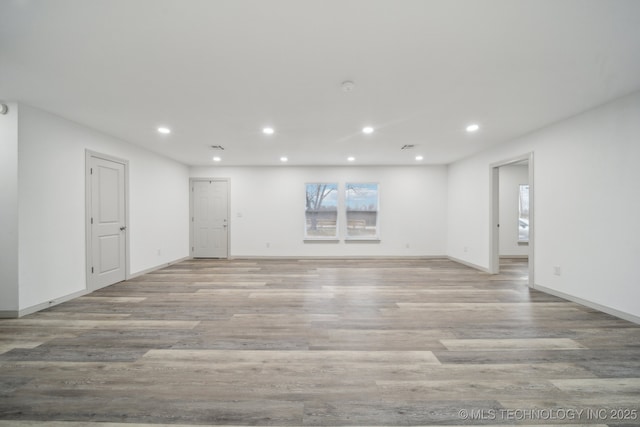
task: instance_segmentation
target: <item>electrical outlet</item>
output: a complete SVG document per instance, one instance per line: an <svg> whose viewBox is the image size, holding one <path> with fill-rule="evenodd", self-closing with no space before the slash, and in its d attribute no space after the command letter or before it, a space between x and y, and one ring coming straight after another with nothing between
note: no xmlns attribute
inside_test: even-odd
<svg viewBox="0 0 640 427"><path fill-rule="evenodd" d="M267 249L268 248L270 248L270 244L268 241L266 244Z"/></svg>
<svg viewBox="0 0 640 427"><path fill-rule="evenodd" d="M468 248L466 245L463 249L463 252L467 253L468 252Z"/></svg>
<svg viewBox="0 0 640 427"><path fill-rule="evenodd" d="M162 255L162 250L160 249L157 250L157 255L160 256Z"/></svg>
<svg viewBox="0 0 640 427"><path fill-rule="evenodd" d="M408 243L406 243L406 248L409 249L410 248L410 244Z"/></svg>
<svg viewBox="0 0 640 427"><path fill-rule="evenodd" d="M561 267L559 266L554 266L553 269L553 274L556 276L561 276L562 272Z"/></svg>

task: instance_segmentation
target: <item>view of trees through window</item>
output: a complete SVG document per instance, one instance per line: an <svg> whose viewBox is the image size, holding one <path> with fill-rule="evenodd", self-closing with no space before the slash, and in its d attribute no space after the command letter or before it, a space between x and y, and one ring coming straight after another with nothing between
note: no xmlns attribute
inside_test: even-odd
<svg viewBox="0 0 640 427"><path fill-rule="evenodd" d="M338 183L311 183L306 185L305 236L315 238L333 238L337 237L337 220L338 214L337 210L338 200Z"/></svg>
<svg viewBox="0 0 640 427"><path fill-rule="evenodd" d="M377 237L378 233L377 219L378 219L378 183L347 183L345 196L347 231L347 237Z"/></svg>

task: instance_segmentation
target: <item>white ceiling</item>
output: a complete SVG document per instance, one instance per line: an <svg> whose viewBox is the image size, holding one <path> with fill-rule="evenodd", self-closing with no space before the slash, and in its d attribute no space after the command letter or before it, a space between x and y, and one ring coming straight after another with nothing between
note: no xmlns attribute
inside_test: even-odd
<svg viewBox="0 0 640 427"><path fill-rule="evenodd" d="M222 165L273 165L285 154L296 165L347 165L346 156L355 156L355 164L416 164L415 155L422 154L424 164L445 164L640 89L640 0L91 0L0 0L0 99L15 100L38 107L191 165L211 165L213 154L222 156ZM348 79L357 84L353 92L343 93L339 84ZM470 135L463 130L471 122L480 123L481 131ZM277 130L273 136L264 136L260 130L268 124ZM155 131L162 124L173 129L166 137ZM371 136L359 132L367 124L377 129ZM226 150L216 153L209 146L222 145ZM404 144L415 144L414 149L400 150Z"/></svg>

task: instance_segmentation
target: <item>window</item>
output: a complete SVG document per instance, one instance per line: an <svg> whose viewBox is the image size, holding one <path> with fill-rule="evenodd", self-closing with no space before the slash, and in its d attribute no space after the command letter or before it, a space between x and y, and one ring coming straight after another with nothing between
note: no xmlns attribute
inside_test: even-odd
<svg viewBox="0 0 640 427"><path fill-rule="evenodd" d="M519 187L519 198L518 239L519 242L529 242L529 185L525 184L521 184Z"/></svg>
<svg viewBox="0 0 640 427"><path fill-rule="evenodd" d="M306 187L305 233L305 238L318 239L322 239L337 238L337 219L338 215L337 210L338 183L308 183Z"/></svg>
<svg viewBox="0 0 640 427"><path fill-rule="evenodd" d="M377 183L347 183L345 196L347 231L347 238L356 239L378 239L378 222L379 192Z"/></svg>

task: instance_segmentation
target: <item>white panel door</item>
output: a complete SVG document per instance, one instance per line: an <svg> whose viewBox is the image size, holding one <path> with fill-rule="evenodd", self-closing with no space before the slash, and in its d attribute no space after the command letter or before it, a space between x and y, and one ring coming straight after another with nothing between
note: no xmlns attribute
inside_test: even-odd
<svg viewBox="0 0 640 427"><path fill-rule="evenodd" d="M198 180L192 182L192 197L193 203L192 222L193 236L192 255L197 258L228 258L228 180L210 180L204 181Z"/></svg>
<svg viewBox="0 0 640 427"><path fill-rule="evenodd" d="M125 280L126 276L126 222L125 169L124 164L95 157L91 157L91 216L90 220L91 238L91 260L90 289L96 289Z"/></svg>

